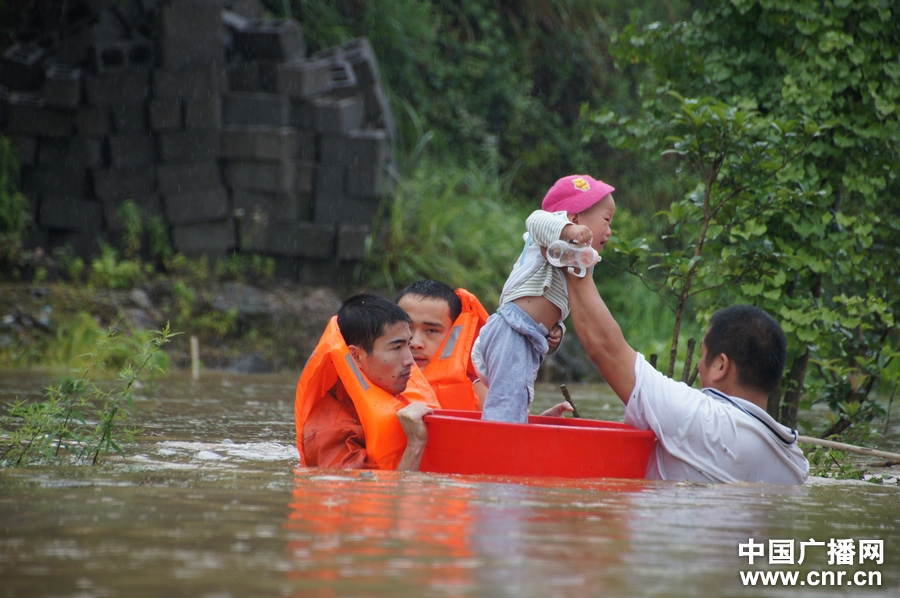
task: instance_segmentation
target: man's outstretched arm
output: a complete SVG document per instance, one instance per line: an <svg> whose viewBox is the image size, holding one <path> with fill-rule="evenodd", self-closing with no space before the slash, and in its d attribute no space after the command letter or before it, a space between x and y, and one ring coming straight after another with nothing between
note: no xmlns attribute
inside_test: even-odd
<svg viewBox="0 0 900 598"><path fill-rule="evenodd" d="M635 385L634 371L637 354L627 343L620 328L600 296L593 280L589 277L580 278L567 273L566 277L572 320L578 337L591 360L615 393L627 404Z"/></svg>

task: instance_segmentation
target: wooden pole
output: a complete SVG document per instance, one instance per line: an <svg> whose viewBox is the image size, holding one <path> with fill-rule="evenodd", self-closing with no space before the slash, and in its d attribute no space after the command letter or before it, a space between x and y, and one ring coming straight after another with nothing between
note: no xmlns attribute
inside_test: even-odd
<svg viewBox="0 0 900 598"><path fill-rule="evenodd" d="M890 419L892 406L895 395L896 394L897 386L895 385L892 391L891 397L890 397L885 420L884 429L884 434L887 433L890 426Z"/></svg>
<svg viewBox="0 0 900 598"><path fill-rule="evenodd" d="M559 386L566 401L572 406L573 410L573 416L576 418L581 418L577 408L570 395L564 383Z"/></svg>
<svg viewBox="0 0 900 598"><path fill-rule="evenodd" d="M815 445L838 450L887 459L895 462L900 463L900 454L896 453L869 448L806 436L798 435L797 441L802 443Z"/></svg>
<svg viewBox="0 0 900 598"><path fill-rule="evenodd" d="M199 342L197 337L191 334L190 339L191 365L192 377L193 380L199 380L200 374Z"/></svg>

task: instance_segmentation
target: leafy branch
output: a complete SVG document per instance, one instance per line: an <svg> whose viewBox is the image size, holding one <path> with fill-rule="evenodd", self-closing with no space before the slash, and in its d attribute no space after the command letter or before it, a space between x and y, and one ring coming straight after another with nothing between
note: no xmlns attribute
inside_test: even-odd
<svg viewBox="0 0 900 598"><path fill-rule="evenodd" d="M86 364L75 371L76 376L66 376L57 385L47 388L44 401L28 402L17 400L7 407L7 414L0 418L0 465L16 467L28 464L54 463L67 456L77 463L97 464L101 456L112 451L124 456L121 444L133 441L138 430L125 427L125 423L135 412L133 388L142 376L165 371L162 349L175 335L167 324L162 330L153 333L143 344L141 350L124 361L117 374L117 383L110 389L104 389L102 384L89 384L89 375L94 368L102 370L113 354L120 349L121 341L113 329L97 340L93 351L86 355Z"/></svg>
<svg viewBox="0 0 900 598"><path fill-rule="evenodd" d="M682 326L690 299L761 276L760 266L753 261L756 251L734 251L726 261L721 256L734 246L750 247L766 233L765 219L760 217L797 196L797 183L784 172L808 151L811 141L819 132L819 126L792 121L782 122L751 109L727 104L709 97L687 98L668 90L661 99L648 102L640 120L617 116L606 110L589 118L610 143L627 149L658 152L659 156L671 156L680 161L676 181L686 192L666 210L657 214L666 217L667 229L659 250L651 252L645 240L632 244L613 243L614 250L628 258L627 271L638 275L645 286L652 287L675 316L671 339L668 375L674 374Z"/></svg>

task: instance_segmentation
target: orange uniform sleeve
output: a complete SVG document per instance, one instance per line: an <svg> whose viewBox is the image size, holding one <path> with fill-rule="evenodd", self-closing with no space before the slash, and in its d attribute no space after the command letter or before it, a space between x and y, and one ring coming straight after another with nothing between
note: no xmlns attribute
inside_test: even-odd
<svg viewBox="0 0 900 598"><path fill-rule="evenodd" d="M365 443L364 431L352 401L339 381L336 386L314 406L307 419L303 429L303 451L306 457L306 466L325 468L358 469L373 469L378 468L368 460Z"/></svg>

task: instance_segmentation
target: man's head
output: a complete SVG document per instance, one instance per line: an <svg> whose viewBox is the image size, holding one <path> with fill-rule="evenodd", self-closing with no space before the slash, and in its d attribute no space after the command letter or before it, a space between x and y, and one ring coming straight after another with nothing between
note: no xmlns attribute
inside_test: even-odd
<svg viewBox="0 0 900 598"><path fill-rule="evenodd" d="M417 365L423 370L433 360L462 309L462 302L454 290L446 284L432 280L421 280L402 290L396 299L397 303L411 318L410 326L412 337L410 348Z"/></svg>
<svg viewBox="0 0 900 598"><path fill-rule="evenodd" d="M710 370L718 357L724 354L736 367L738 385L769 395L780 383L786 361L787 343L783 330L775 320L761 309L747 305L736 305L718 311L713 316L702 344L702 356L700 365L701 385L710 386L709 380L716 376Z"/></svg>
<svg viewBox="0 0 900 598"><path fill-rule="evenodd" d="M358 294L346 300L337 312L338 326L351 355L367 378L375 385L392 394L399 394L405 390L410 377L413 360L409 347L411 336L409 325L410 318L399 306L385 298L369 294Z"/></svg>

